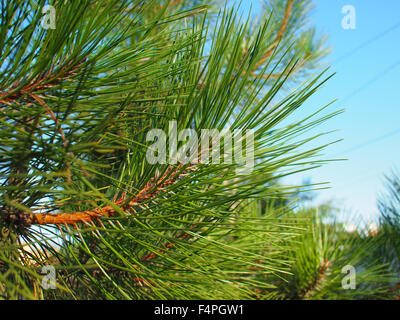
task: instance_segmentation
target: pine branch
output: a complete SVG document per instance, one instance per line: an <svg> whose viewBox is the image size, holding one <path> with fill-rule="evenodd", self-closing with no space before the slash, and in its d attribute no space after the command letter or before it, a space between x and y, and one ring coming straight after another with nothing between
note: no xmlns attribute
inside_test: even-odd
<svg viewBox="0 0 400 320"><path fill-rule="evenodd" d="M286 30L292 13L293 5L293 0L287 0L286 5L286 7L283 19L280 27L277 34L274 42L272 43L264 54L262 58L254 65L253 69L255 70L259 68L263 63L265 63L270 56L274 51L280 42Z"/></svg>
<svg viewBox="0 0 400 320"><path fill-rule="evenodd" d="M49 90L63 81L68 80L72 77L76 76L84 67L84 65L87 61L87 56L79 62L74 64L72 60L65 65L60 67L58 72L54 72L53 68L37 76L28 83L21 86L21 84L17 82L11 86L11 88L5 91L0 94L0 102L9 106L13 104L21 105L28 103L36 102L44 108L46 112L54 122L59 132L65 148L67 148L68 144L60 122L51 108L43 99L43 93L39 93L44 90ZM68 183L71 183L71 176L70 161L66 160L67 179ZM22 172L27 172L26 168L19 167L14 170L16 175ZM88 177L89 176L85 169L81 167L82 172ZM70 151L69 155L73 158L75 157L74 153ZM9 182L15 185L15 178ZM35 120L31 119L23 122L31 122ZM25 128L24 130L29 132L30 128ZM24 102L20 101L21 98ZM10 166L12 169L13 165Z"/></svg>
<svg viewBox="0 0 400 320"><path fill-rule="evenodd" d="M156 197L156 196L165 191L166 187L175 183L190 171L193 170L193 167L186 168L183 172L179 172L181 165L174 169L171 166L160 179L153 178L148 183L134 198L127 203L125 197L121 197L120 199L113 201L116 206L120 207L125 212L135 211L135 208L143 202ZM89 222L98 221L99 218L104 217L112 217L117 214L117 210L113 206L109 205L104 207L80 212L66 213L57 213L53 214L49 213L37 213L32 215L33 224L45 225L50 224L60 225L71 224L73 225L79 222Z"/></svg>
<svg viewBox="0 0 400 320"><path fill-rule="evenodd" d="M0 93L0 103L11 105L12 103L19 104L22 103L18 100L22 98L25 100L30 98L31 102L40 100L38 93L43 90L48 90L73 76L76 76L83 67L85 62L87 61L87 56L79 62L74 64L72 60L65 65L61 67L59 71L54 73L52 68L34 78L28 83L21 86L21 82L15 82L11 87L11 88ZM62 65L62 61L58 64Z"/></svg>
<svg viewBox="0 0 400 320"><path fill-rule="evenodd" d="M301 293L302 299L306 299L314 295L315 291L323 284L327 276L328 271L330 266L331 266L331 262L326 258L320 265L314 278L310 284L305 288L303 290Z"/></svg>
<svg viewBox="0 0 400 320"><path fill-rule="evenodd" d="M73 298L220 298L245 298L254 296L254 289L262 286L257 277L273 272L282 273L288 265L286 261L287 250L281 245L294 234L280 218L259 216L253 211L242 211L236 203L283 195L289 189L274 185L277 178L314 163L319 148L303 151L301 146L312 139L299 140L298 135L322 121L308 118L286 127L276 128L320 87L319 75L275 104L276 96L286 79L273 83L266 94L262 82L251 78L253 67L271 61L276 64L276 71L291 72L294 59L288 50L275 50L289 31L297 26L299 13L306 3L289 0L282 5L276 22L269 32L267 22L256 32L257 39L252 38L244 63L240 62L250 27L237 24L235 9L221 13L221 23L211 34L210 54L204 53L209 35L206 15L188 19L202 11L204 7L190 8L186 1L170 1L168 5L179 5L179 12L168 16L167 2L146 6L143 1L112 1L102 4L89 2L79 15L71 13L67 3L57 8L60 20L56 30L41 30L26 41L26 50L2 83L6 88L0 93L0 104L6 109L18 105L18 113L8 111L1 132L1 154L4 158L2 172L7 174L18 150L27 158L16 177L22 177L25 186L7 185L2 188L11 195L24 192L25 197L3 197L0 214L8 219L0 224L14 232L13 226L22 226L27 232L14 234L27 241L35 267L48 263L64 269ZM234 131L253 130L254 134L253 170L248 174L240 174L238 169L245 164L233 162L206 165L170 166L149 163L145 156L148 130L155 128L167 132L171 120L177 121L179 128L224 130L228 126ZM29 116L31 136L20 130L18 124L25 115ZM58 59L60 65L34 77L31 72L43 70L51 59ZM70 57L88 56L93 65L89 66L86 60L70 62L62 58L66 51ZM57 298L69 296L57 291L43 295ZM42 37L46 41L42 51L29 48L40 48ZM23 150L32 139L32 152ZM6 269L12 265L0 256ZM23 29L15 33L28 39ZM92 176L87 176L79 165L83 165ZM183 179L192 170L198 173ZM31 65L23 66L23 61L32 61ZM300 42L294 51L302 51ZM9 38L7 47L14 48ZM243 75L231 80L234 74ZM41 9L35 8L39 18ZM179 148L186 143L179 140ZM267 244L269 250L260 250Z"/></svg>

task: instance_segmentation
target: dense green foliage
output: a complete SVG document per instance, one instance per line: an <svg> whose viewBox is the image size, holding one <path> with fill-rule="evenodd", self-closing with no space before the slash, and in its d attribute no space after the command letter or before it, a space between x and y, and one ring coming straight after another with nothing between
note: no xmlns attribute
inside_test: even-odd
<svg viewBox="0 0 400 320"><path fill-rule="evenodd" d="M42 27L43 8L47 1L17 1L1 2L0 63L0 296L5 299L287 299L390 298L387 286L388 273L385 264L371 261L367 253L379 247L380 241L373 237L346 233L340 225L325 222L316 212L322 208L298 210L293 196L301 186L284 186L277 183L281 177L323 164L320 152L331 140L317 148L308 145L318 136L309 136L307 132L338 113L325 113L324 105L304 119L289 117L330 78L329 73L314 73L327 49L305 22L311 1L271 1L266 3L261 19L253 23L238 16L236 9L220 8L215 4L209 8L196 1L141 1L137 0L77 1L54 1L56 29ZM185 129L254 130L254 168L243 174L240 162L222 162L210 164L149 163L145 153L152 142L145 137L150 129L169 131L171 121L176 121L178 130ZM357 270L357 288L348 290L342 287L342 267L352 264ZM57 288L44 290L42 268L49 265L56 269ZM236 144L229 152L237 152Z"/></svg>

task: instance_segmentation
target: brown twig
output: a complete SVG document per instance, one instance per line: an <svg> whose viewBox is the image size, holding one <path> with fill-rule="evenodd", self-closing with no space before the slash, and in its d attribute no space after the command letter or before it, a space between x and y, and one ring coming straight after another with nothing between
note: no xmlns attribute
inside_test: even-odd
<svg viewBox="0 0 400 320"><path fill-rule="evenodd" d="M286 7L283 20L281 25L279 29L274 42L270 45L268 49L264 54L262 58L255 64L250 74L253 76L257 76L256 71L268 58L273 52L279 43L285 32L287 28L293 8L293 0L287 0ZM231 85L233 82L240 74L232 75L230 83ZM277 78L281 75L275 74L268 77L269 78ZM249 53L249 49L244 52L244 56ZM198 89L204 89L201 84ZM241 74L243 75L246 73L244 72Z"/></svg>
<svg viewBox="0 0 400 320"><path fill-rule="evenodd" d="M274 42L270 45L268 50L265 53L261 59L255 64L254 69L254 70L258 69L258 67L262 65L273 52L279 43L284 34L284 33L287 28L289 22L293 7L293 0L287 0L286 7L283 20L280 28L277 34Z"/></svg>
<svg viewBox="0 0 400 320"><path fill-rule="evenodd" d="M325 279L327 275L328 270L331 265L331 262L326 258L320 265L318 269L317 274L308 287L305 288L301 293L302 299L306 299L312 295L318 287L322 284Z"/></svg>
<svg viewBox="0 0 400 320"><path fill-rule="evenodd" d="M3 91L0 95L0 103L9 105L13 102L18 104L17 100L23 97L29 97L35 99L32 95L39 91L51 88L58 84L62 81L73 75L76 75L78 70L87 59L85 56L78 64L72 65L72 61L63 67L56 73L52 75L52 68L45 73L37 76L33 79L27 84L20 89L16 90L20 85L18 82L14 83L9 90Z"/></svg>
<svg viewBox="0 0 400 320"><path fill-rule="evenodd" d="M96 221L100 218L105 217L111 217L116 215L117 211L114 206L110 205L103 207L85 211L68 213L42 213L32 214L33 224L45 225L50 224L63 225L68 224L72 225L81 222L89 222ZM131 211L142 202L151 198L165 190L165 187L174 183L189 170L192 168L188 168L181 173L177 172L182 166L178 166L171 174L171 170L167 170L165 174L159 179L153 179L130 201L126 204L124 204L126 201L125 197L121 197L120 199L113 201L115 205L120 207L123 211L127 212Z"/></svg>

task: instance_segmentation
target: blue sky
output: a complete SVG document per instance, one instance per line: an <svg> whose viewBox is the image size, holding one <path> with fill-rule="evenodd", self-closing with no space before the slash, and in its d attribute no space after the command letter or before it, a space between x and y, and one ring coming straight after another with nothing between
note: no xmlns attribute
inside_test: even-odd
<svg viewBox="0 0 400 320"><path fill-rule="evenodd" d="M321 178L331 182L331 189L320 193L319 200L336 199L344 215L362 216L365 220L377 217L377 194L383 191L384 175L390 173L391 169L400 167L400 150L398 140L400 136L400 89L399 85L400 67L400 0L362 0L340 1L315 0L316 7L312 15L313 20L319 31L329 34L329 43L332 47L332 53L329 59L336 75L314 100L323 102L326 96L339 98L333 107L345 107L345 113L329 122L329 126L340 130L336 135L345 140L329 149L327 154L347 158L347 161L331 164L312 173L313 181ZM356 8L356 30L346 30L341 27L342 16L341 7L350 4Z"/></svg>
<svg viewBox="0 0 400 320"><path fill-rule="evenodd" d="M400 167L400 150L398 141L400 137L400 87L399 83L400 69L400 1L396 0L379 1L375 0L314 0L315 7L310 16L312 25L316 26L318 32L328 36L328 43L332 50L327 61L336 75L305 105L300 113L308 114L312 110L322 106L334 99L339 99L330 108L331 112L344 107L346 111L322 126L319 130L339 130L329 136L331 140L340 139L344 140L326 149L324 158L345 158L349 160L331 163L306 174L294 176L284 181L290 183L298 183L308 176L314 182L329 182L330 189L318 191L317 203L333 200L340 209L339 218L358 221L361 217L364 221L375 220L378 216L376 204L378 194L384 192L384 174L389 174L392 169ZM344 30L341 23L344 16L341 11L344 5L352 5L356 10L356 30ZM249 8L252 2L254 12L258 9L257 1L242 1L243 9Z"/></svg>

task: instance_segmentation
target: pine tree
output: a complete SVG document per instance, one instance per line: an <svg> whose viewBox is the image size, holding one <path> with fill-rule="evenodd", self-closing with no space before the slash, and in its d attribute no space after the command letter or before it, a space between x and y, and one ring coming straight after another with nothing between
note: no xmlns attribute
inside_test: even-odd
<svg viewBox="0 0 400 320"><path fill-rule="evenodd" d="M323 108L303 119L288 118L331 77L315 71L327 51L323 43L305 23L310 1L270 1L263 9L263 15L254 23L241 19L236 9L220 8L218 2L209 7L197 1L141 1L137 0L77 1L50 1L18 1L1 1L0 82L0 167L1 177L0 228L0 295L6 299L202 299L299 298L294 294L286 294L279 280L292 274L294 244L312 224L299 221L286 201L280 205L273 205L275 199L288 197L297 187L290 188L276 183L281 177L318 166L323 162L318 156L323 147L306 147L315 137L306 136L305 132L338 113L320 115ZM248 139L241 148L242 141L219 153L213 149L201 149L193 143L194 157L200 158L210 151L220 163L174 161L174 156L164 162L162 149L152 155L162 160L149 164L148 153L163 140L148 139L149 130L157 129L170 135L171 125L178 130L191 129L190 134L206 129L222 131L227 128L239 139L241 133L254 131L254 167L244 172L242 163L224 160L227 153L239 157L243 149L252 147ZM45 290L43 270L55 270L56 290ZM167 157L176 149L183 150L180 160L186 155L185 141L166 147ZM265 209L260 210L262 198Z"/></svg>
<svg viewBox="0 0 400 320"><path fill-rule="evenodd" d="M391 298L400 299L400 284L399 280L400 270L400 242L399 238L400 232L400 176L397 171L393 171L391 174L386 176L386 194L380 196L378 203L378 207L380 214L378 233L382 239L381 244L375 252L375 256L379 258L381 264L385 264L389 273L392 277L390 283Z"/></svg>

